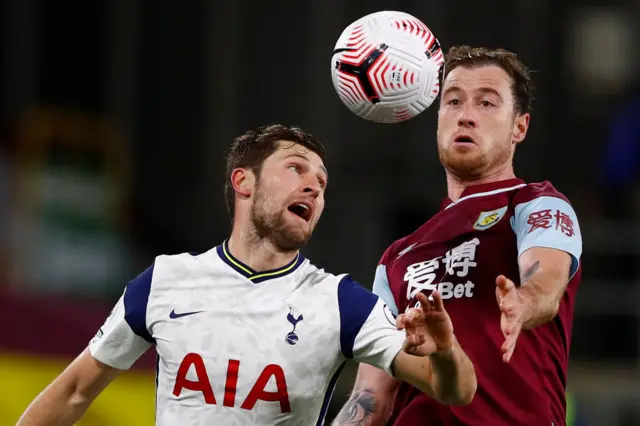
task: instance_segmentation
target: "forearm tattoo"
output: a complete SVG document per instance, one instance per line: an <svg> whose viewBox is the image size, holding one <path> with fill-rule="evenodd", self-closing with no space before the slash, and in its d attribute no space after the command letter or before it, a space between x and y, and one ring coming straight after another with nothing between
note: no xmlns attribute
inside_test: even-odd
<svg viewBox="0 0 640 426"><path fill-rule="evenodd" d="M364 388L355 391L337 416L333 424L335 426L364 426L369 424L373 417L376 406L374 395L371 389Z"/></svg>
<svg viewBox="0 0 640 426"><path fill-rule="evenodd" d="M535 261L525 272L521 273L520 282L521 285L528 281L538 270L540 265L540 261Z"/></svg>

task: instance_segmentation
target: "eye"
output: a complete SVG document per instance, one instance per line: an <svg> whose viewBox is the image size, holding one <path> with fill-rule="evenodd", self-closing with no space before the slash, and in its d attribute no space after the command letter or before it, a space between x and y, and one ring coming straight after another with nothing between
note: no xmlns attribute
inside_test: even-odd
<svg viewBox="0 0 640 426"><path fill-rule="evenodd" d="M296 173L300 173L300 167L297 165L293 164L288 166L288 169L294 171Z"/></svg>
<svg viewBox="0 0 640 426"><path fill-rule="evenodd" d="M452 99L447 102L448 105L456 106L460 104L460 101L457 99Z"/></svg>
<svg viewBox="0 0 640 426"><path fill-rule="evenodd" d="M324 189L326 186L326 181L322 179L318 179L318 184L319 182L320 187Z"/></svg>
<svg viewBox="0 0 640 426"><path fill-rule="evenodd" d="M484 107L495 106L495 104L490 101L486 100L483 100L481 103L482 106Z"/></svg>

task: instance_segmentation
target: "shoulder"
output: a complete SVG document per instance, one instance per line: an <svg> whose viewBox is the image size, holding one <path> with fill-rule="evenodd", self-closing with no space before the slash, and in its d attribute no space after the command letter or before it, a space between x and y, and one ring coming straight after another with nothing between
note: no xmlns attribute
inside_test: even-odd
<svg viewBox="0 0 640 426"><path fill-rule="evenodd" d="M567 196L566 196L557 189L548 181L536 183L531 183L522 188L515 194L511 204L514 215L511 221L524 221L530 225L533 222L539 223L552 221L552 215L570 218L572 222L577 221L577 215Z"/></svg>
<svg viewBox="0 0 640 426"><path fill-rule="evenodd" d="M402 252L411 246L410 240L413 235L420 231L420 228L413 233L396 240L389 245L383 253L379 261L378 265L386 265L390 261L394 259L399 256Z"/></svg>
<svg viewBox="0 0 640 426"><path fill-rule="evenodd" d="M365 296L369 297L373 296L377 299L370 290L366 289L361 283L356 280L348 273L342 273L334 274L316 266L307 259L298 272L300 275L295 279L302 283L306 283L311 286L319 286L323 292L329 292L337 295L339 299L346 298L351 299Z"/></svg>
<svg viewBox="0 0 640 426"><path fill-rule="evenodd" d="M156 269L171 270L177 270L192 269L195 265L202 264L209 252L201 253L203 254L192 252L183 252L185 253L171 254L163 254L156 256L154 264Z"/></svg>
<svg viewBox="0 0 640 426"><path fill-rule="evenodd" d="M198 270L205 270L204 264L200 260L200 255L196 253L180 253L178 254L163 254L156 256L152 263L137 279L141 279L146 282L148 286L156 291L159 287L166 288L172 288L174 283L181 280L198 275Z"/></svg>
<svg viewBox="0 0 640 426"><path fill-rule="evenodd" d="M314 264L307 258L304 262L292 276L292 279L307 287L318 287L323 290L329 292L334 292L341 280L349 274L343 273L332 273Z"/></svg>
<svg viewBox="0 0 640 426"><path fill-rule="evenodd" d="M569 199L557 189L556 189L550 181L539 182L529 183L517 191L514 197L514 205L516 205L529 202L542 197L550 197L562 200L570 204Z"/></svg>

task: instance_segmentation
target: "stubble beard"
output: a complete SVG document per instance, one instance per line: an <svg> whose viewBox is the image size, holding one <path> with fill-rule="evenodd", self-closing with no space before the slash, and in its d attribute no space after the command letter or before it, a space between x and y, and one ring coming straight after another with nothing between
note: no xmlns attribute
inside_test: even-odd
<svg viewBox="0 0 640 426"><path fill-rule="evenodd" d="M438 151L439 159L446 171L462 181L473 181L481 179L489 174L493 169L497 168L511 160L511 151L508 143L502 143L493 147L489 152L483 151L478 147L472 148L474 152L467 153L455 152L454 146L450 145L444 148L438 143Z"/></svg>
<svg viewBox="0 0 640 426"><path fill-rule="evenodd" d="M306 232L298 230L294 231L288 229L289 225L284 215L285 214L265 193L259 186L256 189L255 198L251 210L251 219L256 235L257 241L269 241L279 250L286 252L299 250L306 245L311 236Z"/></svg>

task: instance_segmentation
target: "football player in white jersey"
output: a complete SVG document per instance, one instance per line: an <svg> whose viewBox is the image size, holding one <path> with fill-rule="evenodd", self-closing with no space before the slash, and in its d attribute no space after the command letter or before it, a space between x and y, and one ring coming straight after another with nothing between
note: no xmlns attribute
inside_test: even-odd
<svg viewBox="0 0 640 426"><path fill-rule="evenodd" d="M129 368L152 345L157 353L156 424L162 426L233 425L322 425L335 383L347 359L368 363L448 404L467 404L473 399L477 383L473 366L455 338L453 328L439 295L434 293L432 301L422 297L422 307L411 310L395 319L383 301L345 275L334 275L315 267L298 250L308 241L324 207L324 194L328 179L322 144L297 128L275 125L248 132L233 141L227 162L226 196L233 223L232 235L220 245L200 255L183 254L157 257L149 268L129 283L117 304L86 350L28 407L18 426L70 425L78 420L98 395L121 371Z"/></svg>

